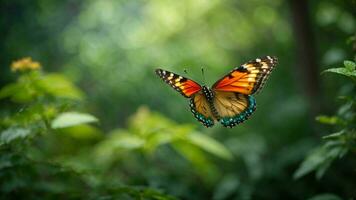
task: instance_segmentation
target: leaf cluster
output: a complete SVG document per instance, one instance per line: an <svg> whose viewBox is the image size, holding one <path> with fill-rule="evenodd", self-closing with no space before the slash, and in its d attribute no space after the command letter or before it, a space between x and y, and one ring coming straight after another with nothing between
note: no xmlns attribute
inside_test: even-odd
<svg viewBox="0 0 356 200"><path fill-rule="evenodd" d="M355 94L356 82L353 81L353 86L348 95L340 96L339 98L343 104L339 107L337 113L332 116L319 115L316 119L319 122L333 127L337 132L323 136L323 144L315 148L306 158L295 173L293 178L299 178L313 171L316 171L316 176L319 180L324 175L327 170L336 159L340 159L349 153L355 154L356 146L356 98ZM322 73L330 73L339 74L350 78L354 81L356 80L356 62L346 60L344 63L344 67L327 69Z"/></svg>

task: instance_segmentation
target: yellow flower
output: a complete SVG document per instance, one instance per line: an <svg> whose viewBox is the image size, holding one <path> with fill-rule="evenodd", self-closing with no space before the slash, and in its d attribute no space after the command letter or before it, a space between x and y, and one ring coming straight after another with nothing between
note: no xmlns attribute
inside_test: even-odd
<svg viewBox="0 0 356 200"><path fill-rule="evenodd" d="M33 62L31 57L26 57L19 60L15 61L11 64L11 70L15 72L16 71L22 71L33 70L37 70L41 68L41 66L39 62L34 61Z"/></svg>

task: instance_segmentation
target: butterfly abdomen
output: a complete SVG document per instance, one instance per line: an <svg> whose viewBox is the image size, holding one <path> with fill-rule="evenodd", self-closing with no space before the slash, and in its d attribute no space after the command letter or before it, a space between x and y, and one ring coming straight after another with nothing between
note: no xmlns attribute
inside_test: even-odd
<svg viewBox="0 0 356 200"><path fill-rule="evenodd" d="M208 87L206 86L202 86L202 90L204 95L209 103L209 107L212 112L213 116L217 119L218 122L220 119L220 117L215 107L214 108L213 100L215 95L213 91Z"/></svg>
<svg viewBox="0 0 356 200"><path fill-rule="evenodd" d="M210 88L206 86L202 86L202 90L204 95L207 99L208 101L212 101L214 97L214 94Z"/></svg>

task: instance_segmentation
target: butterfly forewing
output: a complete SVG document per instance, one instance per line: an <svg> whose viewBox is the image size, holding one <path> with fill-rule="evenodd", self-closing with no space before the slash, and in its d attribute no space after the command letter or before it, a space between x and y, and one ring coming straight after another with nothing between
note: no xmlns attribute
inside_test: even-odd
<svg viewBox="0 0 356 200"><path fill-rule="evenodd" d="M228 127L232 127L248 119L249 116L255 111L256 107L256 103L254 97L251 96L233 92L226 92L216 91L213 103L217 113L219 115L219 119L224 126Z"/></svg>
<svg viewBox="0 0 356 200"><path fill-rule="evenodd" d="M268 77L273 69L277 63L277 58L268 56L262 58L258 58L250 61L238 67L233 70L228 74L214 84L212 88L217 91L221 91L236 92L243 94L253 94L259 91L263 86Z"/></svg>
<svg viewBox="0 0 356 200"><path fill-rule="evenodd" d="M201 90L201 86L199 84L192 80L171 72L164 70L160 69L156 69L156 71L155 71L157 75L174 89L179 92L184 96L186 97L190 97Z"/></svg>

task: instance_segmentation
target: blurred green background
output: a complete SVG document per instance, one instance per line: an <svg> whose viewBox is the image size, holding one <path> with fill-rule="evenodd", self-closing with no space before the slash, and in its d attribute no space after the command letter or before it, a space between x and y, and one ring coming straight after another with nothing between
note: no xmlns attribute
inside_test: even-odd
<svg viewBox="0 0 356 200"><path fill-rule="evenodd" d="M0 83L1 88L17 80L29 84L20 89L0 93L2 139L16 133L22 136L14 143L8 141L1 145L0 171L1 198L7 199L30 198L36 199L41 194L43 198L144 199L306 199L351 199L356 198L355 154L350 154L341 160L337 159L324 175L316 178L313 172L299 177L295 172L308 153L321 143L321 136L334 132L336 127L319 124L314 118L321 114L330 115L336 112L340 103L336 99L337 95L354 94L356 88L342 77L319 73L328 68L342 66L343 60L354 60L355 53L352 44L356 29L356 1L320 0L316 1L278 0L269 1L255 0L140 0L112 0L98 1L66 0L62 1L46 0L1 0L0 5L0 64L1 68ZM154 73L154 69L160 67L183 75L186 68L190 77L202 84L201 67L205 68L205 79L209 86L233 68L245 62L266 55L273 55L279 57L279 63L261 93L257 95L257 110L248 121L232 129L228 129L218 125L212 128L206 128L196 121L190 112L188 101L169 88ZM42 64L41 74L30 74L29 80L24 80L27 72L13 73L10 68L12 61L28 56ZM66 111L89 113L96 117L75 125L63 125L58 118ZM20 100L12 94L23 95L28 88L34 93ZM32 88L33 81L43 80L36 87ZM68 121L68 115L61 118ZM55 119L60 125L56 127Z"/></svg>

